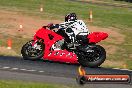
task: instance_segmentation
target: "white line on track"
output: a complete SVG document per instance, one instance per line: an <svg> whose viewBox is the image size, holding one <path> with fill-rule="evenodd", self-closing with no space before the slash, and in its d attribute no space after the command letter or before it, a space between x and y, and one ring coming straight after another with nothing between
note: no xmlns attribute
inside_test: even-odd
<svg viewBox="0 0 132 88"><path fill-rule="evenodd" d="M27 69L21 69L19 70L25 71Z"/></svg>
<svg viewBox="0 0 132 88"><path fill-rule="evenodd" d="M22 69L14 67L12 68L13 67L3 66L5 67L0 67L0 68L4 69L17 70L25 71L32 72L36 72L34 71L41 73L46 72L41 70L40 71L32 69L28 69L30 70L24 68L20 68Z"/></svg>
<svg viewBox="0 0 132 88"><path fill-rule="evenodd" d="M45 71L39 71L37 72L43 73Z"/></svg>
<svg viewBox="0 0 132 88"><path fill-rule="evenodd" d="M20 68L11 68L11 70L18 70Z"/></svg>
<svg viewBox="0 0 132 88"><path fill-rule="evenodd" d="M2 67L1 65L0 68L5 69L17 70L26 71L30 71L31 72L36 71L42 73L45 71L41 71L33 70L34 69L29 70L22 68L24 69L14 68L16 67L12 68L7 66ZM132 70L128 69L115 68L111 68L114 69L127 71L132 71Z"/></svg>
<svg viewBox="0 0 132 88"><path fill-rule="evenodd" d="M128 69L124 69L118 68L111 68L114 69L121 70L128 71L132 71L132 70Z"/></svg>
<svg viewBox="0 0 132 88"><path fill-rule="evenodd" d="M37 70L24 70L27 71L29 71L32 72Z"/></svg>
<svg viewBox="0 0 132 88"><path fill-rule="evenodd" d="M32 72L36 72L34 71L41 73L45 72L46 71L42 71L40 70L41 71L30 69L29 70L22 68L24 69L14 68L16 67L12 68L7 66L2 67L2 65L0 68L4 69L17 70L25 71ZM111 68L114 69L127 71L132 71L132 70L127 69L115 68Z"/></svg>
<svg viewBox="0 0 132 88"><path fill-rule="evenodd" d="M11 67L1 67L4 69L9 69Z"/></svg>

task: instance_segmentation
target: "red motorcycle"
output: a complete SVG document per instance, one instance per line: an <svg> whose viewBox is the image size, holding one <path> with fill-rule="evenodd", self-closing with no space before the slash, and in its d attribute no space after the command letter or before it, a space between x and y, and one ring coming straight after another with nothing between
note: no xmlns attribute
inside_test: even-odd
<svg viewBox="0 0 132 88"><path fill-rule="evenodd" d="M44 26L38 30L34 36L33 40L32 40L28 42L24 45L23 46L21 50L21 53L24 59L33 60L37 60L42 58L42 56L44 60L54 61L68 63L75 64L79 64L86 67L97 67L99 66L105 61L106 57L106 53L105 49L101 46L100 45L96 45L96 43L100 42L102 40L106 39L108 36L108 34L103 32L93 32L87 35L77 35L75 39L75 42L69 43L70 40L64 31L65 30L59 30L56 32L46 27L48 26Z"/></svg>

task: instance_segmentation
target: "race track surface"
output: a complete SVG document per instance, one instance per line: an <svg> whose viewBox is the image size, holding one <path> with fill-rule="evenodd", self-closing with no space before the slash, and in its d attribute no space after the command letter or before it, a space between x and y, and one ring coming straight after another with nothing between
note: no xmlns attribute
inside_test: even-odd
<svg viewBox="0 0 132 88"><path fill-rule="evenodd" d="M20 57L7 57L1 56L0 59L0 79L11 79L16 80L31 81L46 82L51 83L68 84L77 85L76 80L76 79L78 72L77 73L79 65L73 65L61 63L57 63L46 61L41 60L37 61L34 61L24 60ZM87 74L130 74L132 77L132 71L122 70L117 69L103 68L87 68L89 67L85 68ZM88 88L96 88L94 87L103 88L118 88L116 87L125 88L132 88L132 86L127 84L93 84L88 84L86 85L90 87Z"/></svg>

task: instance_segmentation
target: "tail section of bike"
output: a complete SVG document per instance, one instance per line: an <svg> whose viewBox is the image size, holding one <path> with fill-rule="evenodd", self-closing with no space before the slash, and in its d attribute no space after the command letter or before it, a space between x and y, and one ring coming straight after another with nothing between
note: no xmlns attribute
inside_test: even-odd
<svg viewBox="0 0 132 88"><path fill-rule="evenodd" d="M101 41L102 40L106 39L108 36L108 34L104 32L93 32L89 34L87 38L89 39L89 43L97 43Z"/></svg>

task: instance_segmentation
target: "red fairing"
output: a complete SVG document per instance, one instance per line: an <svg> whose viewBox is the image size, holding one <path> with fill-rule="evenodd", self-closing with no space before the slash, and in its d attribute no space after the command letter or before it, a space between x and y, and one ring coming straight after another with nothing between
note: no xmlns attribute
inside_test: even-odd
<svg viewBox="0 0 132 88"><path fill-rule="evenodd" d="M101 41L102 40L106 39L108 36L108 34L104 32L93 32L89 34L87 38L89 39L89 43L97 43Z"/></svg>
<svg viewBox="0 0 132 88"><path fill-rule="evenodd" d="M65 62L70 63L78 63L76 54L73 53L66 50L54 50L56 51L51 50L52 45L59 40L63 39L63 37L50 30L44 29L46 28L42 28L38 30L34 36L34 40L38 40L36 39L39 38L44 39L44 43L45 47L44 54L43 58L48 60L55 61L64 62L67 63ZM53 36L53 39L49 39L49 34Z"/></svg>
<svg viewBox="0 0 132 88"><path fill-rule="evenodd" d="M45 52L44 56L46 56L50 53L50 49L53 44L57 41L62 39L64 38L54 32L50 30L44 28L40 28L42 29L39 29L36 33L34 37L34 40L37 40L37 38L40 38L44 40L45 49L44 53ZM54 37L51 41L49 38L49 34L53 36Z"/></svg>
<svg viewBox="0 0 132 88"><path fill-rule="evenodd" d="M79 63L78 60L77 55L75 53L67 51L68 50L53 50L51 49L52 45L56 43L58 41L63 39L63 37L52 31L45 28L40 28L36 33L34 36L34 39L35 41L39 39L43 39L44 41L45 48L44 51L44 57L43 55L44 60L55 61L67 63L72 63L76 64L74 63ZM108 34L103 32L94 32L88 35L89 43L97 43L101 41L102 40L106 39L108 36ZM34 43L33 44L34 46Z"/></svg>
<svg viewBox="0 0 132 88"><path fill-rule="evenodd" d="M66 50L54 50L56 51L51 51L49 54L44 56L44 58L47 58L47 60L56 61L68 63L74 63L72 64L78 63L77 57L76 54L72 53L73 52L69 52Z"/></svg>

